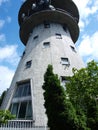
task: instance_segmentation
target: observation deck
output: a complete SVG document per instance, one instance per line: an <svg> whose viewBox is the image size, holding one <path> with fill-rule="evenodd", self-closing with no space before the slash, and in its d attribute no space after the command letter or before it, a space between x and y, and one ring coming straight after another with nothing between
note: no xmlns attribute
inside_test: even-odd
<svg viewBox="0 0 98 130"><path fill-rule="evenodd" d="M33 28L38 25L44 23L44 21L47 21L62 24L63 26L67 26L71 35L72 39L74 43L77 41L79 34L79 29L78 25L79 19L79 14L78 10L76 6L72 0L51 0L51 2L48 0L42 0L45 3L41 3L41 0L31 0L26 0L21 7L19 11L18 17L18 21L20 26L20 38L24 45L26 45L27 42L30 35L30 33L32 33ZM46 2L44 1L48 1Z"/></svg>

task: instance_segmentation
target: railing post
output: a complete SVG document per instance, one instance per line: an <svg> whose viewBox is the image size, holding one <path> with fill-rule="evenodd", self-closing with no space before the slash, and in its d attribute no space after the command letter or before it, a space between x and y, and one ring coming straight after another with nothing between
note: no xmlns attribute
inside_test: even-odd
<svg viewBox="0 0 98 130"><path fill-rule="evenodd" d="M38 126L34 126L33 123L33 121L31 120L26 120L28 121L24 120L9 120L8 123L4 124L3 124L0 126L0 130L49 130L46 125L42 127Z"/></svg>

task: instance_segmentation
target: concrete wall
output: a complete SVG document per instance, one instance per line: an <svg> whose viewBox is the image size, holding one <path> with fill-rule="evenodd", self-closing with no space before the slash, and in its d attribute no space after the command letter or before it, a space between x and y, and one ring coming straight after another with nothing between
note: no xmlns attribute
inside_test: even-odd
<svg viewBox="0 0 98 130"><path fill-rule="evenodd" d="M24 56L21 59L15 74L10 87L1 108L4 109L8 109L10 105L12 98L16 88L16 82L25 80L30 79L31 79L32 87L32 95L33 113L33 117L35 121L35 126L43 126L46 124L47 120L47 118L45 114L45 110L43 104L44 104L43 91L42 86L44 81L43 76L45 72L48 65L48 64L52 64L54 69L54 73L58 74L60 78L60 76L67 76L72 75L72 68L74 67L78 69L79 69L84 66L83 62L78 53L73 42L72 41L68 29L66 32L63 28L62 25L51 23L50 26L50 28L44 28L44 26L43 24L38 26L33 29L32 28L32 33L31 33L26 47ZM61 57L65 57L69 59L69 66L63 65L62 65L61 61ZM31 67L26 69L26 62L32 60L32 64ZM61 34L62 39L57 39L55 34L57 33ZM45 47L43 44L45 42L50 42L50 46ZM76 51L72 51L70 45L74 47ZM35 35L36 37L38 34L38 38L34 39Z"/></svg>

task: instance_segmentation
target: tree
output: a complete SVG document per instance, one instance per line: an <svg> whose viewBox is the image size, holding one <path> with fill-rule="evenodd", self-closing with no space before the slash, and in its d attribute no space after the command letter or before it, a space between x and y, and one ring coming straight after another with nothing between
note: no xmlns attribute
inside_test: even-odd
<svg viewBox="0 0 98 130"><path fill-rule="evenodd" d="M15 119L15 115L12 115L10 111L8 110L0 110L0 127L2 123L3 124L4 124L8 122L8 120ZM0 107L1 105L3 100L6 93L6 91L4 91L0 97Z"/></svg>
<svg viewBox="0 0 98 130"><path fill-rule="evenodd" d="M73 75L72 77L68 77L69 82L66 85L66 89L64 89L60 84L60 80L59 82L58 76L53 73L53 69L51 65L49 65L46 72L44 76L44 81L45 81L42 87L43 87L44 91L44 95L46 112L48 119L48 125L50 128L50 130L66 130L64 129L71 130L96 130L98 127L98 63L97 63L93 61L88 63L86 68L83 68L79 70L75 69L73 69Z"/></svg>
<svg viewBox="0 0 98 130"><path fill-rule="evenodd" d="M1 105L3 100L6 93L6 91L5 91L1 94L0 99L0 107Z"/></svg>
<svg viewBox="0 0 98 130"><path fill-rule="evenodd" d="M73 69L73 73L74 75L68 79L69 81L70 82L66 84L66 92L69 98L69 99L73 106L76 111L76 114L78 118L79 116L78 120L79 122L79 118L82 122L82 127L84 124L85 129L94 130L98 129L98 63L97 63L93 61L88 63L86 68L83 68L79 70L75 69ZM83 116L84 118L85 116L84 120L81 120ZM81 114L82 112L82 116Z"/></svg>
<svg viewBox="0 0 98 130"><path fill-rule="evenodd" d="M11 111L5 110L0 110L0 125L8 122L8 120L14 119L16 117L9 112Z"/></svg>
<svg viewBox="0 0 98 130"><path fill-rule="evenodd" d="M71 130L72 127L74 129L72 130L76 130L74 125L73 124L73 119L75 115L74 112L75 114L74 110L75 111L71 103L67 100L65 100L66 98L65 92L64 88L60 85L60 80L59 82L58 76L53 73L53 69L51 65L49 65L46 72L44 76L44 81L45 81L42 87L43 87L44 91L45 89L44 94L45 104L44 104L46 109L46 113L48 118L48 125L50 128L50 130L64 130L66 129ZM69 121L68 119L69 117Z"/></svg>

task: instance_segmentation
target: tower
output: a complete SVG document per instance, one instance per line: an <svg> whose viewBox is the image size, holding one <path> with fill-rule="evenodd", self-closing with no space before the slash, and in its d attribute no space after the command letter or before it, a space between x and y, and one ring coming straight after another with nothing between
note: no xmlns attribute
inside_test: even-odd
<svg viewBox="0 0 98 130"><path fill-rule="evenodd" d="M10 87L6 94L5 98L1 107L3 109L8 109L12 112L11 113L16 115L16 119L19 120L30 120L32 121L34 126L44 126L47 121L47 118L45 114L44 102L42 85L43 85L44 80L43 79L44 74L49 63L50 65L51 63L54 69L54 73L58 74L59 77L61 81L61 83L65 82L66 78L66 76L71 76L72 74L72 68L74 67L78 69L79 69L85 66L84 65L75 47L75 42L77 41L79 34L79 29L78 25L79 19L79 15L78 10L76 6L72 0L26 0L22 5L19 11L18 19L20 28L20 38L23 43L26 47L14 76Z"/></svg>

